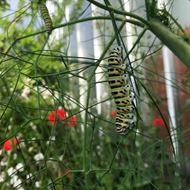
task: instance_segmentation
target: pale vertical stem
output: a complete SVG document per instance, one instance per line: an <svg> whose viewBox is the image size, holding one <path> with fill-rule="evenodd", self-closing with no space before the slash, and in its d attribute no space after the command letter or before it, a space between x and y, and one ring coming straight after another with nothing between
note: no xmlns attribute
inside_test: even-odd
<svg viewBox="0 0 190 190"><path fill-rule="evenodd" d="M132 24L128 23L126 23L126 28L127 40L126 45L127 43L127 48L128 52L132 49L134 44L135 38L136 38L134 34L135 34L134 28L133 28L134 26ZM131 10L132 4L133 2L126 0L124 0L124 7L125 11L130 12ZM137 91L136 88L135 80L133 76L130 77L133 87L133 88L135 95ZM137 55L133 55L133 51L129 56L129 59L132 63L135 60ZM134 104L137 105L136 99L134 99ZM129 19L128 15L126 18L127 19ZM132 65L133 68L136 65Z"/></svg>
<svg viewBox="0 0 190 190"><path fill-rule="evenodd" d="M166 92L167 96L168 112L170 117L169 121L170 131L172 141L175 153L176 158L177 160L175 161L178 161L179 155L179 147L177 135L177 122L176 117L177 115L176 110L177 104L176 106L177 100L177 91L173 86L174 81L176 81L175 69L175 65L174 61L173 54L165 45L163 48L163 54L164 72L165 76Z"/></svg>
<svg viewBox="0 0 190 190"><path fill-rule="evenodd" d="M181 169L180 160L180 153L178 137L177 114L177 89L173 87L173 82L176 81L176 72L175 67L174 56L172 52L165 46L164 46L162 50L163 56L164 71L165 77L166 90L167 98L167 102L169 117L169 126L172 143L173 149L174 147L173 159L176 163ZM160 0L156 3L158 3L158 7L161 8L167 5L170 6L168 5L169 1L170 0ZM181 189L181 184L179 180L178 185L179 183L178 188ZM178 176L178 174L179 173L175 172L175 175Z"/></svg>
<svg viewBox="0 0 190 190"><path fill-rule="evenodd" d="M87 80L80 78L79 79L80 103L83 107L81 111L83 111L82 114L82 118L84 122L84 124L82 125L84 133L83 132L84 137L83 142L83 168L86 174L87 171L88 173L89 167L89 160L91 159L89 155L88 149L89 129L87 125L89 108L90 101L94 99L95 97L94 89L92 89L92 85L94 82L94 78L92 77L90 81L88 79L91 73L92 69L88 70L88 72L84 72L86 71L80 73L81 76L87 79ZM76 25L77 48L77 53L79 57L88 57L93 56L93 51L94 53L93 46L93 39L92 41L93 35L93 31L92 22L84 22ZM85 12L85 14L90 15L92 14L91 8L88 8ZM90 4L86 1L84 1L83 4L83 9L87 9L85 8Z"/></svg>
<svg viewBox="0 0 190 190"><path fill-rule="evenodd" d="M83 140L83 168L86 173L87 170L87 165L86 167L87 157L87 124L86 126L87 120L86 114L84 109L87 108L87 101L86 103L87 97L87 85L88 87L87 81L86 81L81 78L79 78L79 92L80 98L79 96L79 101L82 106L81 108L80 106L82 121L84 121L84 123L81 123L81 127L83 132L84 137ZM76 29L77 47L77 52L78 56L83 57L85 57L85 49L82 43L82 35L86 36L85 35L83 32L83 28L81 27L84 27L82 23L76 25ZM80 72L80 76L84 77L84 72ZM79 67L80 69L80 66Z"/></svg>
<svg viewBox="0 0 190 190"><path fill-rule="evenodd" d="M67 54L69 56L78 56L78 52L77 51L78 47L76 42L77 40L76 31L76 27L75 25L71 26L74 28L73 30L68 27L69 35L68 37L67 35L67 41L69 46L67 47L66 43L64 47L66 49L68 49ZM80 85L77 77L73 77L73 73L76 74L77 71L72 71L72 73L69 74L69 80L70 86L69 84L71 96L72 96L77 99L75 100L78 102L79 93L79 89L76 89L76 86ZM73 4L66 6L65 11L65 18L66 22L70 21L70 15L72 14L73 8ZM79 111L79 108L77 107L79 104L78 105L74 103L70 102L69 101L69 106L70 106L75 109L78 108ZM77 62L75 64L69 65L69 69L73 70L73 66L74 67L75 67L74 69L77 69Z"/></svg>
<svg viewBox="0 0 190 190"><path fill-rule="evenodd" d="M86 136L85 114L86 116L85 110L87 103L86 105L87 93L87 81L86 81L82 79L84 77L85 73L84 71L79 73L82 78L75 79L71 79L70 82L76 81L74 82L78 84L78 89L72 89L72 91L76 92L77 90L77 97L79 94L79 100L78 100L80 104L81 117L83 122L81 124L81 129L83 133L83 138L82 147L83 147L82 151L83 161L82 170L85 171L86 171L87 152L86 151L87 140ZM86 53L86 48L83 42L85 37L85 34L83 30L85 27L83 23L80 23L74 26L75 28L70 37L70 42L68 50L68 55L73 56L83 57L87 57L88 56ZM66 7L65 15L67 20L69 21L70 19L70 14L72 13L73 9L73 5L71 5ZM75 65L76 69L79 69L84 66L81 65L77 65L77 62ZM77 1L73 2L74 3Z"/></svg>
<svg viewBox="0 0 190 190"><path fill-rule="evenodd" d="M126 27L127 39L127 48L129 52L131 49L132 49L134 41L133 36L132 38L133 33L133 29L131 24L130 23L126 23ZM130 12L131 8L131 6L132 6L130 1L126 0L124 0L124 8L126 12ZM130 59L134 59L133 55L132 54L130 55L129 56ZM130 17L126 16L126 19L130 19Z"/></svg>
<svg viewBox="0 0 190 190"><path fill-rule="evenodd" d="M78 79L79 81L79 94L80 96L79 101L82 106L80 109L82 111L81 114L83 120L84 122L85 117L85 113L84 109L86 108L87 88L87 81L83 80L85 79L80 78ZM84 35L82 31L82 26L83 28L82 24L77 24L76 28L76 32L77 48L77 55L80 57L85 57L85 50L81 42L82 42L82 38L81 40L82 35ZM80 76L82 77L84 76L84 72L80 72ZM82 130L84 130L84 125L80 125L82 126ZM81 66L78 66L79 70Z"/></svg>
<svg viewBox="0 0 190 190"><path fill-rule="evenodd" d="M92 22L82 22L84 23L80 23L76 24L76 33L77 55L80 57L89 57L93 55L93 40L90 40L93 38L92 27ZM87 113L87 109L89 102L87 101L88 97L87 97L89 89L88 88L91 82L94 82L82 79L84 78L88 79L90 69L88 72L84 71L80 72L81 79L80 77L79 80L79 90L80 96L79 101L82 106L81 109L82 112L81 113L84 121ZM83 5L83 9L84 9L88 6L88 2L86 1L84 1ZM86 10L85 14L91 15L91 9L89 8L90 9ZM82 67L85 65L79 65L78 68ZM84 131L84 127L83 125L83 129Z"/></svg>
<svg viewBox="0 0 190 190"><path fill-rule="evenodd" d="M173 56L173 53L165 46L164 46L162 51L163 55L164 72L165 76L165 80L167 97L167 103L169 116L170 118L169 123L170 131L172 142L174 149L174 159L175 161L179 161L179 145L177 135L177 111L177 91L173 86L173 81L176 81L175 68L175 64ZM169 1L167 0L160 0L157 2L159 8L163 8L167 5L170 6L168 5Z"/></svg>
<svg viewBox="0 0 190 190"><path fill-rule="evenodd" d="M95 88L96 86L96 98L98 103L96 107L97 109L97 113L100 115L102 111L102 103L101 105L102 97L102 93L104 88L104 84L99 82L105 79L105 78L103 69L101 68L102 64L101 62L96 70L95 77L95 81L97 82ZM101 38L98 36L102 36L101 35L97 27L97 25L98 21L94 20L93 23L93 34L94 52L94 57L95 59L99 59L101 55L101 48L103 47L101 42ZM99 11L101 10L92 4L91 6L92 12L92 16L96 16L97 12L97 10Z"/></svg>
<svg viewBox="0 0 190 190"><path fill-rule="evenodd" d="M139 35L135 35L136 33L135 26L129 23L126 23L126 32L127 36L126 41L128 52L131 52L129 56L129 59L131 62L136 61L132 64L132 68L136 68L134 67L138 66L139 62L134 60L141 60L141 52L138 53L137 52L135 56L133 52L137 48L133 46L138 44L136 44L136 43L139 37L139 41L140 41L144 34L146 30L147 29L145 29L139 33ZM141 115L141 117L145 123L148 123L149 119L148 113L150 108L149 108L145 102L148 102L149 100L146 95L143 94L145 93L141 93L141 99L145 100L143 101L139 104L138 105L137 98L135 98L134 104L138 107L138 111ZM140 6L144 6L144 2L140 1L142 2L138 1L139 2L133 1L123 0L124 2L125 7L124 7L127 12L130 12L132 9L132 7L138 8ZM138 95L138 93L137 88L135 83L135 79L132 75L131 80L133 87L133 89L136 95L137 97ZM143 49L139 49L143 51L145 50ZM144 71L145 70L140 71L143 73ZM131 17L127 17L125 18L129 18ZM137 131L138 133L138 130Z"/></svg>
<svg viewBox="0 0 190 190"><path fill-rule="evenodd" d="M176 81L175 68L175 64L173 54L165 45L163 48L163 59L164 67L165 81L166 87L167 99L169 118L169 126L172 143L173 149L174 149L173 158L174 162L178 165L177 166L181 168L180 159L180 153L178 137L178 132L177 127L178 129L177 122L177 98L177 89L173 87L173 82ZM179 183L178 188L181 189L181 184L179 180L178 185ZM175 176L177 177L179 176L178 172L175 172Z"/></svg>

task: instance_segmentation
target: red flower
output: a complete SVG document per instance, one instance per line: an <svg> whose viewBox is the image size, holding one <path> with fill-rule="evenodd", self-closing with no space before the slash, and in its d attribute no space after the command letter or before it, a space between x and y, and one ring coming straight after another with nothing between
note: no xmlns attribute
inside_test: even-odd
<svg viewBox="0 0 190 190"><path fill-rule="evenodd" d="M61 121L65 119L66 117L66 111L62 108L60 108L54 111L51 111L48 117L49 122L52 124L54 124L56 120L57 121Z"/></svg>
<svg viewBox="0 0 190 190"><path fill-rule="evenodd" d="M70 127L78 125L77 124L77 117L75 116L73 116L67 119L67 125Z"/></svg>
<svg viewBox="0 0 190 190"><path fill-rule="evenodd" d="M111 116L112 118L116 118L117 114L117 110L116 112L115 110L111 112Z"/></svg>
<svg viewBox="0 0 190 190"><path fill-rule="evenodd" d="M9 151L17 145L18 143L17 139L15 137L11 139L9 139L6 141L5 142L3 146L3 148L5 151Z"/></svg>
<svg viewBox="0 0 190 190"><path fill-rule="evenodd" d="M165 124L162 118L155 118L153 121L153 126L159 126L164 127L165 125Z"/></svg>

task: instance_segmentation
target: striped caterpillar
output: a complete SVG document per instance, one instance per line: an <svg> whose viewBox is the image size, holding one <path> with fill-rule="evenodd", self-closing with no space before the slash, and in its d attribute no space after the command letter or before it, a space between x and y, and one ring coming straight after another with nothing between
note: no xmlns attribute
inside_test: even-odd
<svg viewBox="0 0 190 190"><path fill-rule="evenodd" d="M125 134L134 126L135 120L134 108L133 103L134 95L132 94L130 85L127 81L124 75L125 71L124 72L125 69L123 65L122 52L122 47L118 46L111 51L108 60L108 79L111 90L111 93L114 99L116 105L117 115L115 121L116 131L120 134L124 135Z"/></svg>
<svg viewBox="0 0 190 190"><path fill-rule="evenodd" d="M49 14L49 12L47 8L45 3L40 3L39 5L41 16L45 24L46 29L49 34L51 33L53 26L53 24L51 18Z"/></svg>

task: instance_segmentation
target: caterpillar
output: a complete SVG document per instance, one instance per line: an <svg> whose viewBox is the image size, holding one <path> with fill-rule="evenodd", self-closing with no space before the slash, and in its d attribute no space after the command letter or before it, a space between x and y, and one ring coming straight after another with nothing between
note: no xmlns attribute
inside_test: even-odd
<svg viewBox="0 0 190 190"><path fill-rule="evenodd" d="M45 3L40 3L39 6L40 11L41 15L42 18L45 24L46 29L48 33L51 33L53 26L53 24L51 18L49 14L49 12L47 8Z"/></svg>
<svg viewBox="0 0 190 190"><path fill-rule="evenodd" d="M108 60L108 80L113 98L116 105L117 117L116 115L115 124L116 130L118 133L123 135L128 133L129 130L134 126L135 120L134 107L133 102L134 96L132 93L131 87L129 83L126 79L124 75L125 73L125 69L123 64L122 53L122 48L121 46L117 46L111 51Z"/></svg>

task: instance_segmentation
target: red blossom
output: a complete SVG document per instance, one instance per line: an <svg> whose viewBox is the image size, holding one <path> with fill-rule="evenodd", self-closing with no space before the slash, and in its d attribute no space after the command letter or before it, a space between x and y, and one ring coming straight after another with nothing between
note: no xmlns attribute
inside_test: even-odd
<svg viewBox="0 0 190 190"><path fill-rule="evenodd" d="M117 111L113 110L111 113L111 117L114 118L116 118L117 114Z"/></svg>
<svg viewBox="0 0 190 190"><path fill-rule="evenodd" d="M65 110L61 108L62 109L58 109L57 112L57 114L60 120L64 120L66 116L66 111Z"/></svg>
<svg viewBox="0 0 190 190"><path fill-rule="evenodd" d="M77 124L77 117L75 116L73 116L67 119L67 123L68 127L76 126Z"/></svg>
<svg viewBox="0 0 190 190"><path fill-rule="evenodd" d="M5 151L9 151L13 149L11 148L14 148L18 143L17 139L15 137L11 139L9 139L6 141L5 142L3 146L3 148Z"/></svg>
<svg viewBox="0 0 190 190"><path fill-rule="evenodd" d="M56 120L57 121L61 121L65 119L66 117L66 112L63 108L59 108L59 109L52 111L49 113L48 119L51 124L54 124Z"/></svg>
<svg viewBox="0 0 190 190"><path fill-rule="evenodd" d="M164 127L165 125L165 124L162 118L155 118L153 121L153 126L159 126Z"/></svg>

